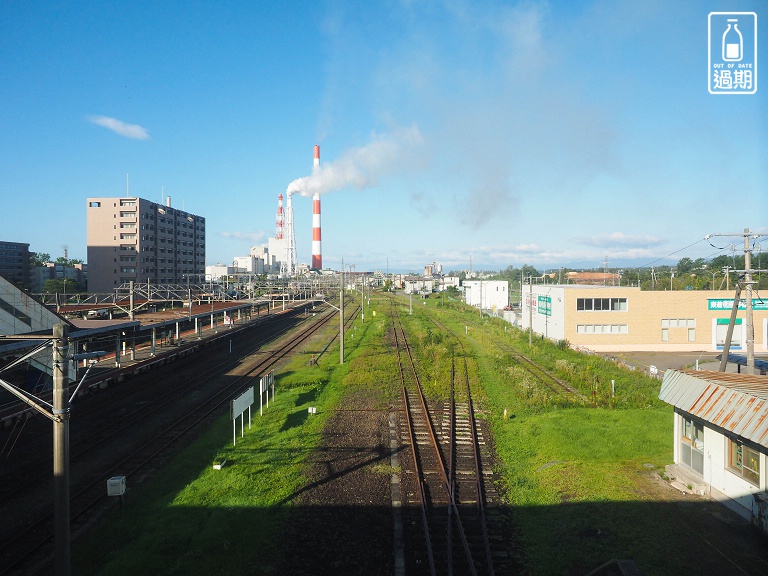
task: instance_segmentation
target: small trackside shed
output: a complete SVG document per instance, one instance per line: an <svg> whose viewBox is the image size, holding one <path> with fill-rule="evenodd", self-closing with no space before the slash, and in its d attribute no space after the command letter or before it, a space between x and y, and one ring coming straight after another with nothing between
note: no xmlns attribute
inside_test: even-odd
<svg viewBox="0 0 768 576"><path fill-rule="evenodd" d="M663 378L659 398L674 407L674 474L685 483L696 487L698 492L705 493L731 508L768 535L768 377L708 371L667 370Z"/></svg>

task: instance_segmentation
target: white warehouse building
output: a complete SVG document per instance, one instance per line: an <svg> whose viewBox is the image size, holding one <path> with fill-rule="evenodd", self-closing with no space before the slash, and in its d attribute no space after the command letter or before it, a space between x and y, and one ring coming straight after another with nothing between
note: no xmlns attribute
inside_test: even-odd
<svg viewBox="0 0 768 576"><path fill-rule="evenodd" d="M491 310L495 313L505 309L509 304L509 300L508 281L465 280L462 285L464 292L466 304L486 310Z"/></svg>

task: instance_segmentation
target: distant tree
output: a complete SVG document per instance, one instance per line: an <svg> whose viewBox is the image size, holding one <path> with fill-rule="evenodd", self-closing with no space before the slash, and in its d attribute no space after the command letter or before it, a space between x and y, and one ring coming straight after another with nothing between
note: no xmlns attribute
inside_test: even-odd
<svg viewBox="0 0 768 576"><path fill-rule="evenodd" d="M51 262L50 254L46 253L33 253L31 257L31 262L33 266L37 266L42 267L46 266L47 263Z"/></svg>
<svg viewBox="0 0 768 576"><path fill-rule="evenodd" d="M85 291L85 287L73 279L50 279L45 282L43 288L44 292L49 293L62 293L73 294Z"/></svg>
<svg viewBox="0 0 768 576"><path fill-rule="evenodd" d="M687 273L694 269L695 266L693 261L689 258L686 257L681 259L678 263L677 268L677 272L681 274Z"/></svg>
<svg viewBox="0 0 768 576"><path fill-rule="evenodd" d="M535 278L541 276L541 274L535 267L526 264L522 266L521 271L521 276L524 278L531 276Z"/></svg>
<svg viewBox="0 0 768 576"><path fill-rule="evenodd" d="M84 262L80 259L67 259L63 257L58 257L55 261L56 264L60 264L66 267L75 267L76 264L81 264Z"/></svg>

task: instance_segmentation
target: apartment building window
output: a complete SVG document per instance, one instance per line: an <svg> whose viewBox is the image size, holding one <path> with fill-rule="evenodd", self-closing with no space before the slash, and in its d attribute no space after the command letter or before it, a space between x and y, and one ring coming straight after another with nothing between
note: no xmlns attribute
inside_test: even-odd
<svg viewBox="0 0 768 576"><path fill-rule="evenodd" d="M696 323L695 319L661 319L661 326L669 328L685 327L696 328Z"/></svg>
<svg viewBox="0 0 768 576"><path fill-rule="evenodd" d="M123 207L129 206L134 207L136 206L136 201L134 200L120 200L120 206Z"/></svg>
<svg viewBox="0 0 768 576"><path fill-rule="evenodd" d="M577 311L627 311L627 298L577 298Z"/></svg>
<svg viewBox="0 0 768 576"><path fill-rule="evenodd" d="M135 240L136 238L136 234L125 234L121 233L120 235L120 239L123 240Z"/></svg>
<svg viewBox="0 0 768 576"><path fill-rule="evenodd" d="M760 486L760 455L758 451L739 441L728 438L728 456L727 469L732 473L743 478L752 484Z"/></svg>
<svg viewBox="0 0 768 576"><path fill-rule="evenodd" d="M136 225L135 223L131 223L121 222L120 224L120 228L123 229L136 229Z"/></svg>
<svg viewBox="0 0 768 576"><path fill-rule="evenodd" d="M93 201L89 203L89 207L94 208L102 207L101 206L101 202L95 201Z"/></svg>
<svg viewBox="0 0 768 576"><path fill-rule="evenodd" d="M628 334L628 325L618 324L579 324L576 326L577 334Z"/></svg>
<svg viewBox="0 0 768 576"><path fill-rule="evenodd" d="M691 318L667 318L661 320L662 336L662 342L670 342L670 329L679 328L687 329L686 336L688 342L695 342L696 340L695 334L696 320Z"/></svg>
<svg viewBox="0 0 768 576"><path fill-rule="evenodd" d="M121 211L120 213L120 217L123 218L134 218L136 214L135 212L131 211Z"/></svg>

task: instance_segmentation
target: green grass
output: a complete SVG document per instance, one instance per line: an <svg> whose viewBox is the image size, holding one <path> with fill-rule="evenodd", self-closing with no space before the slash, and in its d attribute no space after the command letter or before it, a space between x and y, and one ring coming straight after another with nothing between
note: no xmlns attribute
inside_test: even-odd
<svg viewBox="0 0 768 576"><path fill-rule="evenodd" d="M659 545L654 538L673 539L655 525L662 513L637 504L643 499L636 489L638 474L647 474L646 462L658 468L672 461L672 409L657 400L658 382L624 369L597 356L585 356L539 339L529 348L527 335L448 298L414 302L414 315L408 315L408 299L395 299L411 339L427 397L444 396L450 381L450 357L466 361L476 404L491 428L498 455L497 469L522 546L517 559L523 572L538 574L580 573L574 567L595 567L612 555L634 555L650 565ZM173 574L238 573L258 559L259 573L272 574L279 570L281 547L272 545L291 520L292 500L307 482L305 462L312 450L320 445L327 412L340 403L365 402L366 391L375 388L386 404L399 401L396 355L385 338L390 325L390 300L375 294L364 325L358 319L345 338L345 364L340 366L337 342L329 348L316 366L311 361L329 336L319 337L278 372L276 397L262 417L255 415L250 430L232 446L232 424L226 417L145 486L133 487L131 477L125 506L110 516L105 526L77 543L73 551L74 574L131 574L139 572ZM536 383L511 357L511 347L576 385L588 400L565 399ZM436 326L430 315L434 315L454 331L464 347ZM626 529L630 522L647 529L643 536ZM213 460L227 458L223 470L212 470ZM393 470L381 464L376 471L387 475ZM616 397L610 394L610 380L616 380ZM319 414L309 417L307 407L316 406Z"/></svg>
<svg viewBox="0 0 768 576"><path fill-rule="evenodd" d="M482 405L493 433L498 459L497 467L518 538L525 543L517 559L523 572L535 574L565 574L586 572L612 557L637 558L640 565L653 566L660 546L673 555L670 543L675 540L656 524L668 513L665 508L649 505L637 491L638 476L649 474L648 464L659 470L672 461L672 408L657 399L659 382L619 366L599 356L587 356L545 340L535 339L530 347L527 334L489 317L480 318L478 312L459 303L434 300L413 310L416 316L434 313L463 341L474 371L482 383ZM514 360L508 349L512 348L577 388L585 399L567 399L541 385ZM611 396L611 380L615 380L615 396ZM657 574L664 568L656 566Z"/></svg>

